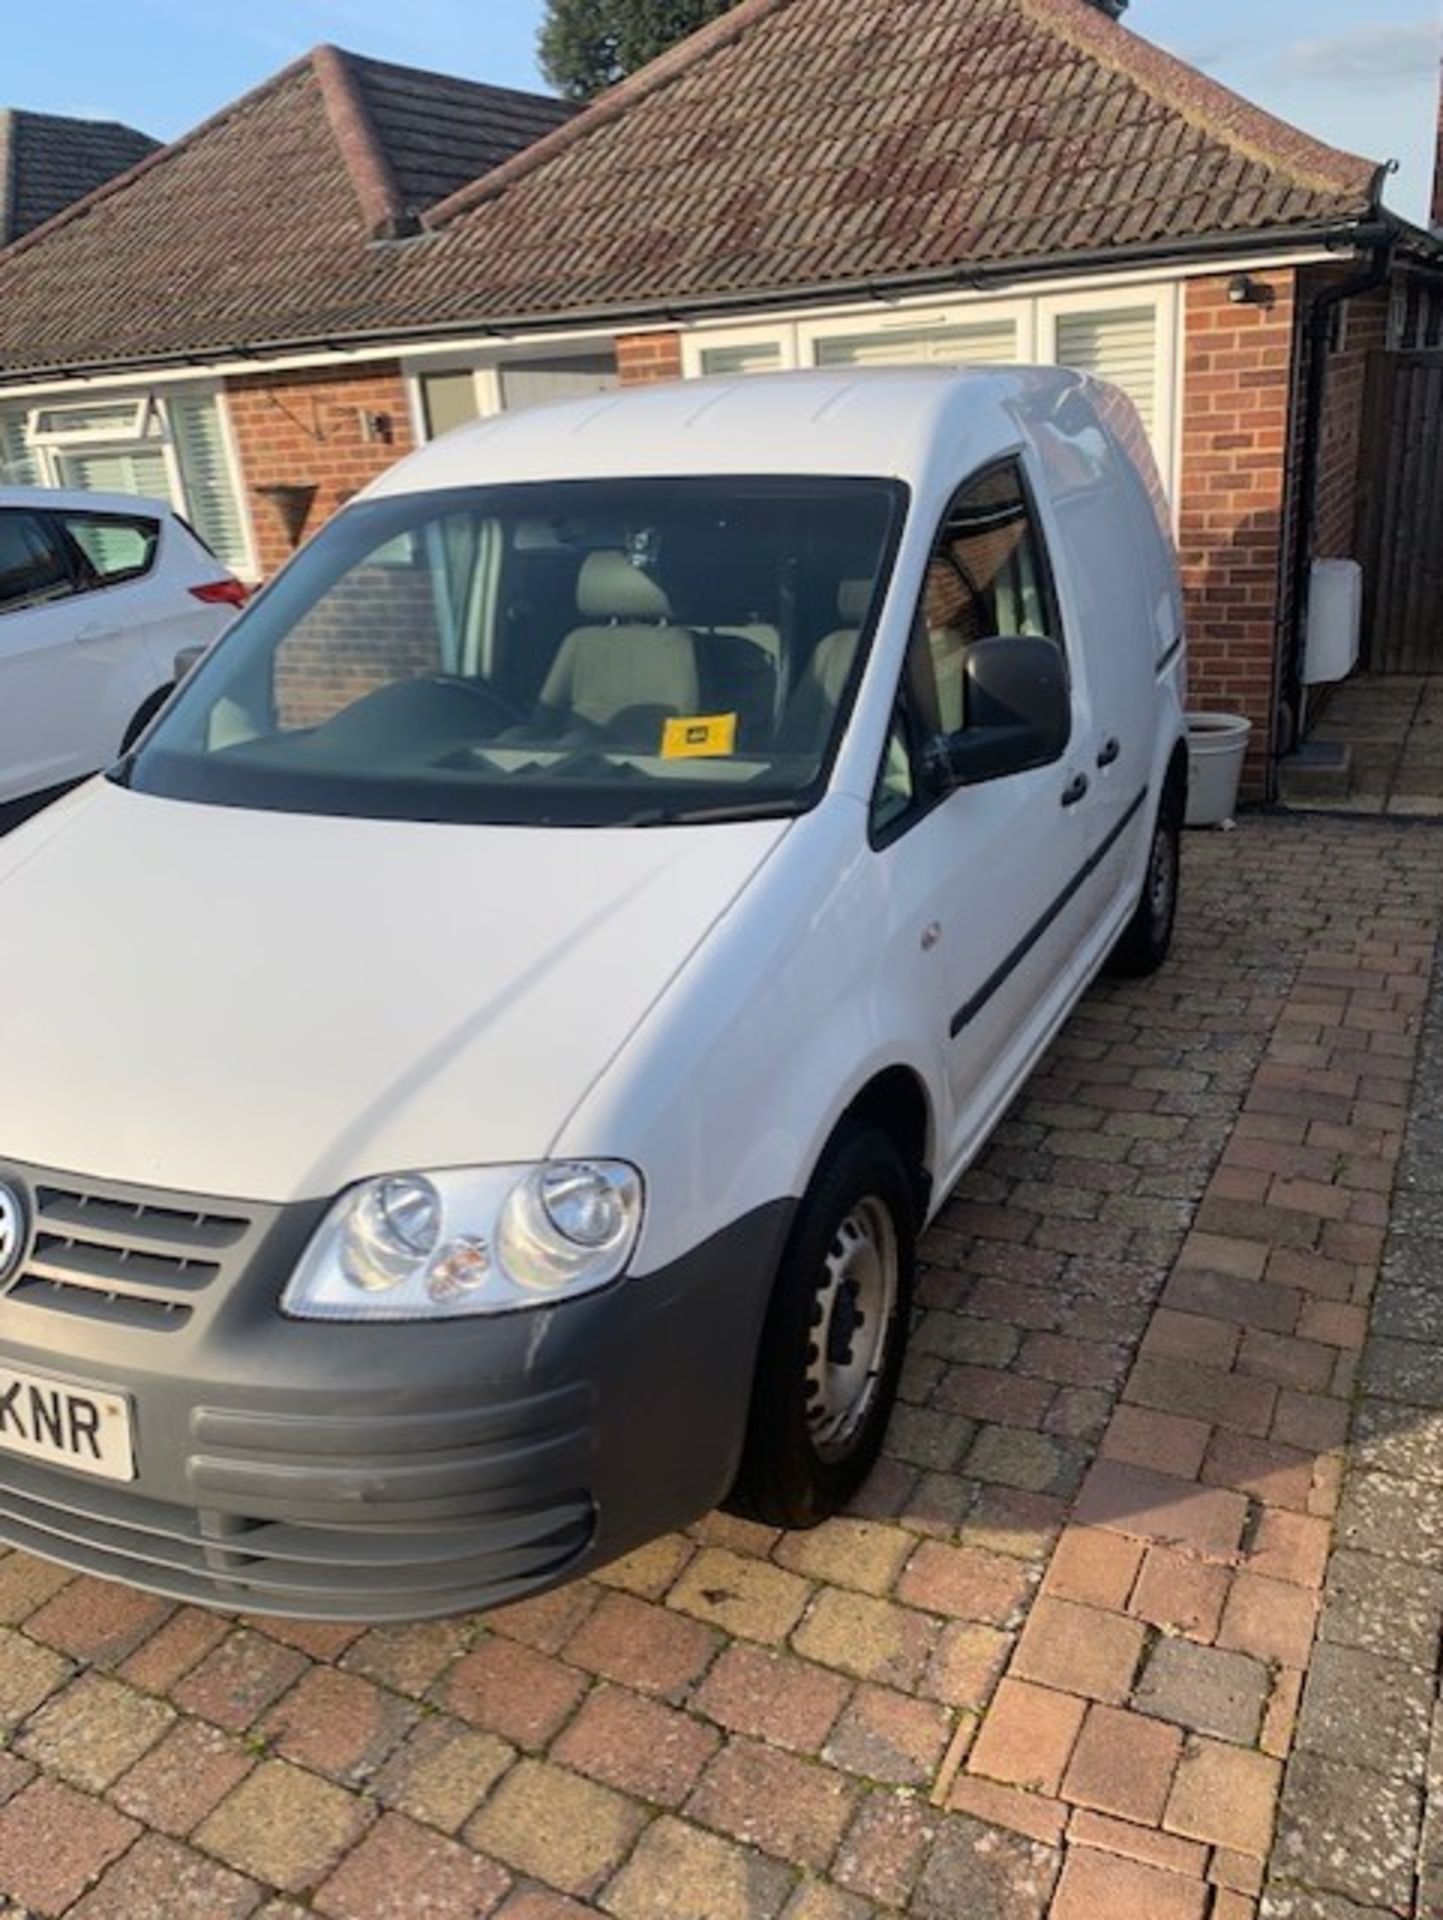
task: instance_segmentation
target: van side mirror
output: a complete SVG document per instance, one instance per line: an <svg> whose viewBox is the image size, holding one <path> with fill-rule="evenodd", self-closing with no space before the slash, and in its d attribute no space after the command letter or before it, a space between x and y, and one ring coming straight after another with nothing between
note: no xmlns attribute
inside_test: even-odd
<svg viewBox="0 0 1443 1920"><path fill-rule="evenodd" d="M981 640L968 647L962 666L966 726L956 733L939 736L926 750L929 773L938 790L975 785L1052 764L1062 757L1069 743L1072 725L1070 679L1064 653L1055 641L1037 636L1008 636Z"/></svg>

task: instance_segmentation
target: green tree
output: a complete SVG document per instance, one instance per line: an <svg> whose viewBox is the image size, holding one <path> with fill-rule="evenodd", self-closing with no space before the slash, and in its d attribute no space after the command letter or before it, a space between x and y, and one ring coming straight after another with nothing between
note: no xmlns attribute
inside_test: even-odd
<svg viewBox="0 0 1443 1920"><path fill-rule="evenodd" d="M686 36L728 10L735 0L547 0L546 14L539 36L540 66L550 81L568 98L585 101L621 80Z"/></svg>

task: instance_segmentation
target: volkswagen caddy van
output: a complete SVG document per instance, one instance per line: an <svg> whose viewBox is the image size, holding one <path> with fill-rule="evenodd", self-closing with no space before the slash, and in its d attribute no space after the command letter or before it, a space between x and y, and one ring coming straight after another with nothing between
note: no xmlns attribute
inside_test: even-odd
<svg viewBox="0 0 1443 1920"><path fill-rule="evenodd" d="M1182 615L1165 509L1138 419L1122 396L1066 371L808 373L613 394L463 428L400 464L327 526L241 615L133 752L0 845L0 1538L76 1567L225 1608L352 1619L423 1618L499 1603L564 1580L728 1501L776 1527L809 1527L850 1500L878 1454L904 1355L917 1239L1104 961L1138 973L1159 965L1172 935L1186 779Z"/></svg>

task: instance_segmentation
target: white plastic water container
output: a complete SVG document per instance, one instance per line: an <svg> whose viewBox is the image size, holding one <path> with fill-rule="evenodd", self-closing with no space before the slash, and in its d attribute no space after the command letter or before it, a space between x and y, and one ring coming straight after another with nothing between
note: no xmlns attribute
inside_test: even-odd
<svg viewBox="0 0 1443 1920"><path fill-rule="evenodd" d="M1345 560L1317 560L1312 568L1303 678L1304 685L1328 684L1346 679L1359 660L1362 621L1363 573L1358 561Z"/></svg>
<svg viewBox="0 0 1443 1920"><path fill-rule="evenodd" d="M1242 772L1253 723L1242 716L1216 713L1191 713L1187 715L1190 773L1186 823L1188 827L1224 826L1234 817Z"/></svg>

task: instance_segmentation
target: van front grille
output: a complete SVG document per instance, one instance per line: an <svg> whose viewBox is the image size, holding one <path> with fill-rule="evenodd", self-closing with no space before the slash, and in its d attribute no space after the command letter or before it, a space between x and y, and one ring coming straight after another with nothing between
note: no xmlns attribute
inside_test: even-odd
<svg viewBox="0 0 1443 1920"><path fill-rule="evenodd" d="M246 1238L253 1222L242 1215L132 1200L120 1190L69 1182L63 1186L40 1182L33 1187L34 1228L28 1253L5 1292L10 1299L32 1306L146 1330L175 1332L190 1320L194 1298L213 1284Z"/></svg>

